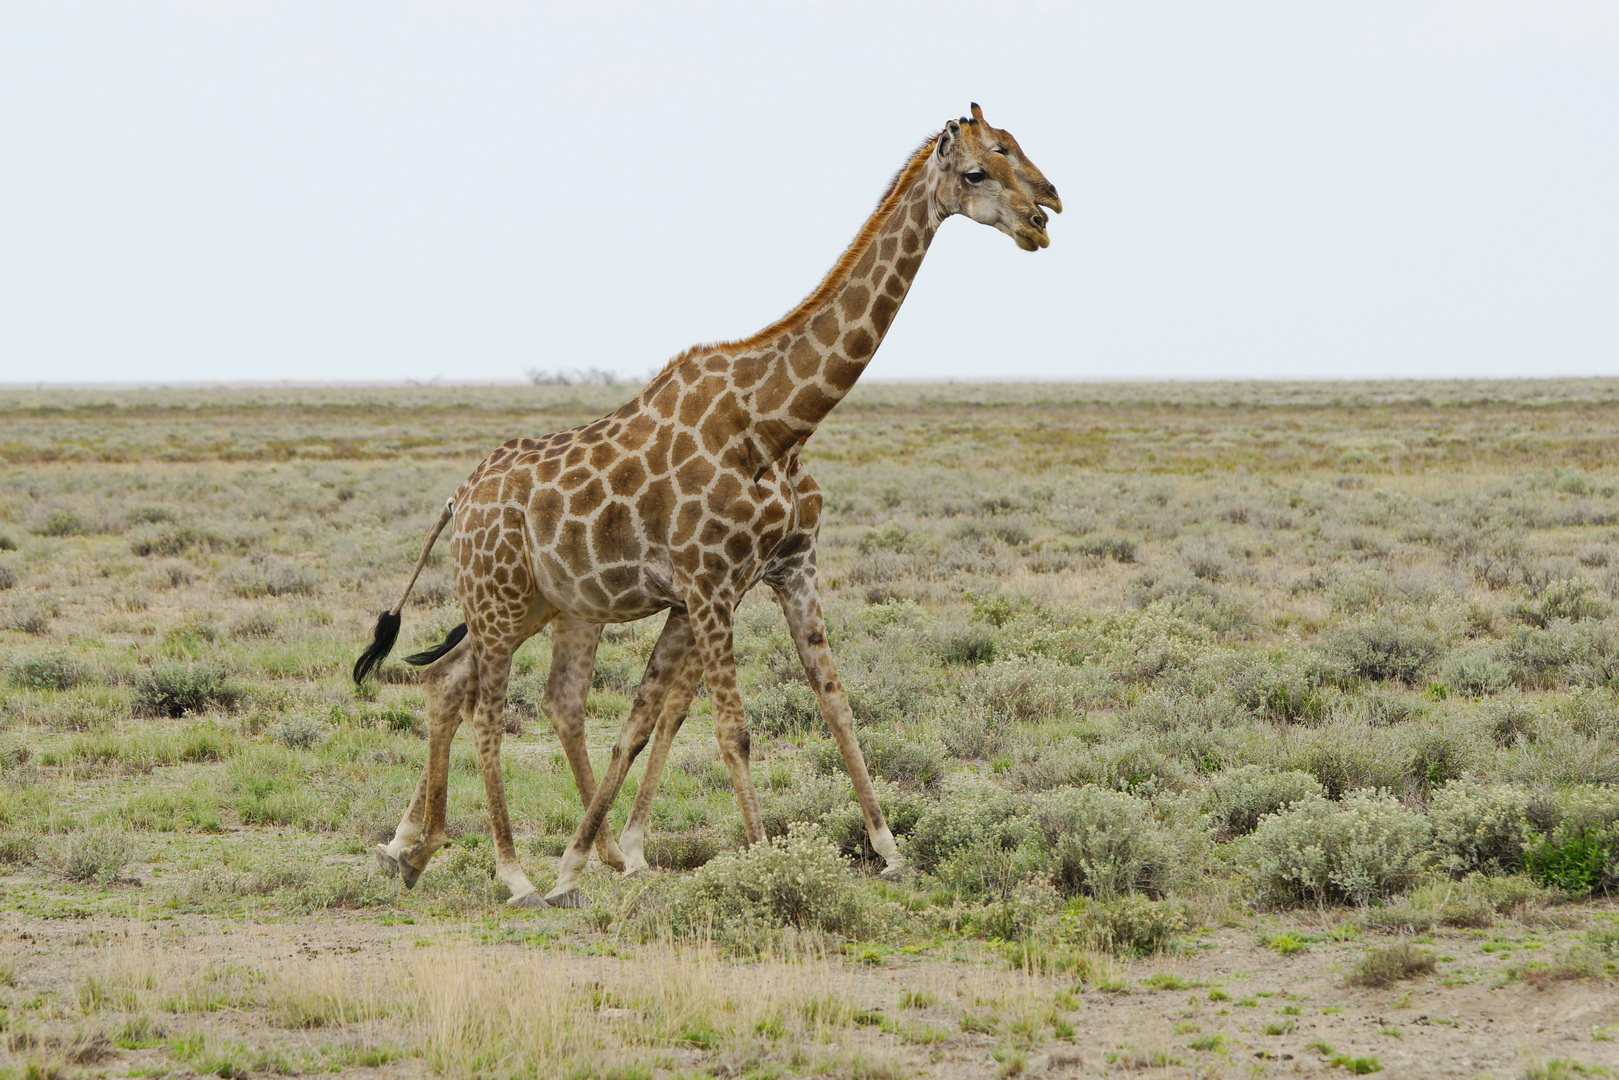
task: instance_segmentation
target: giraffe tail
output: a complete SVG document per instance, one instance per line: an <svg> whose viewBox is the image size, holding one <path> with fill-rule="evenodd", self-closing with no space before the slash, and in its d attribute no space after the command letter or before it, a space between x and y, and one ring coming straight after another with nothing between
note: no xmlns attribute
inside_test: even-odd
<svg viewBox="0 0 1619 1080"><path fill-rule="evenodd" d="M453 500L447 500L441 514L427 536L412 574L397 604L391 609L380 614L374 632L372 642L358 658L353 669L353 679L360 684L382 661L390 652L396 643L401 625L400 613L437 539L453 515Z"/></svg>

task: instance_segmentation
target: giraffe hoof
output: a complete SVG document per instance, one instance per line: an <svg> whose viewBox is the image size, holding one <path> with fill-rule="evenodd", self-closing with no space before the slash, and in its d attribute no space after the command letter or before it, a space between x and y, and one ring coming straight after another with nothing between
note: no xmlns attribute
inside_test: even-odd
<svg viewBox="0 0 1619 1080"><path fill-rule="evenodd" d="M897 883L910 880L916 873L913 867L903 863L889 864L878 876L880 880Z"/></svg>
<svg viewBox="0 0 1619 1080"><path fill-rule="evenodd" d="M514 896L505 901L508 906L533 909L542 908L549 906L547 901L536 889L518 896Z"/></svg>
<svg viewBox="0 0 1619 1080"><path fill-rule="evenodd" d="M403 856L399 856L397 860L401 880L407 889L413 889L423 870L413 866L405 860Z"/></svg>
<svg viewBox="0 0 1619 1080"><path fill-rule="evenodd" d="M559 894L543 897L543 903L552 907L565 908L581 908L583 904L583 898L581 890L576 888Z"/></svg>
<svg viewBox="0 0 1619 1080"><path fill-rule="evenodd" d="M397 860L387 850L386 845L378 844L375 848L375 853L378 866L383 873L389 876L398 876L400 872L400 866Z"/></svg>
<svg viewBox="0 0 1619 1080"><path fill-rule="evenodd" d="M643 859L636 860L626 860L626 864L622 869L622 876L627 877L634 877L650 873L650 865Z"/></svg>

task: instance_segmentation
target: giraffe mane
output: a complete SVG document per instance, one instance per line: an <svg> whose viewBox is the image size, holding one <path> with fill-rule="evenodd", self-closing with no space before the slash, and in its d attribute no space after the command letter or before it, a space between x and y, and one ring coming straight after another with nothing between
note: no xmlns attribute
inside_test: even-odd
<svg viewBox="0 0 1619 1080"><path fill-rule="evenodd" d="M941 132L929 136L894 175L879 200L877 208L864 224L852 242L816 288L787 313L762 329L743 339L705 343L691 346L674 356L650 381L655 382L691 358L709 353L743 351L757 346L800 324L811 311L821 306L848 278L853 268L894 210L904 192L924 167Z"/></svg>

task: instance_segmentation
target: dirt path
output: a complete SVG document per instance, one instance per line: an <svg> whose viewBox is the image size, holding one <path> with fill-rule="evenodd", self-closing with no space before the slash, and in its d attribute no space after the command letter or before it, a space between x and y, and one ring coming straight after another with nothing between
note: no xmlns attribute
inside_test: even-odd
<svg viewBox="0 0 1619 1080"><path fill-rule="evenodd" d="M1507 973L1530 957L1553 958L1580 937L1575 931L1518 927L1436 935L1437 974L1377 990L1346 987L1345 976L1371 946L1389 939L1315 942L1288 957L1258 944L1255 930L1226 929L1196 939L1187 953L1120 964L1104 988L1078 988L1072 978L1025 976L982 951L964 957L960 942L909 955L800 961L788 976L848 1005L857 1017L821 1043L805 1074L942 1077L1073 1076L1134 1072L1155 1076L1343 1075L1355 1059L1374 1059L1388 1077L1517 1077L1551 1059L1619 1070L1619 994L1609 979L1511 979ZM186 1074L174 1051L176 1033L201 1033L208 1044L258 1048L238 1075L253 1075L261 1067L342 1052L344 1075L417 1076L430 1072L423 1021L391 1011L289 1021L289 994L254 997L244 986L293 987L313 1002L325 995L370 1000L433 958L452 955L491 971L543 964L578 994L655 977L668 952L613 944L601 934L543 934L535 921L520 918L404 925L345 915L253 922L215 916L46 918L10 910L0 915L0 961L12 978L4 993L8 1065L52 1057L69 1062L64 1075ZM735 1047L677 1047L659 1056L653 1076L697 1069L717 1075L745 1075ZM147 1017L169 1041L132 1049L113 1044L133 1016ZM763 968L711 959L720 986L754 978ZM608 994L585 1021L611 1026L632 1015ZM886 1073L839 1070L849 1052L883 1062ZM1038 1015L1069 1025L1018 1037L1020 1018Z"/></svg>

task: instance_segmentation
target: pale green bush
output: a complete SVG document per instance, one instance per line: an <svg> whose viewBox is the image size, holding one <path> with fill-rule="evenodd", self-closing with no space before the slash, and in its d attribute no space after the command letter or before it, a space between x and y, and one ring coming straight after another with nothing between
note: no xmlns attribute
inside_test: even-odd
<svg viewBox="0 0 1619 1080"><path fill-rule="evenodd" d="M1457 877L1475 871L1510 873L1522 866L1524 847L1538 835L1527 815L1532 793L1518 785L1453 782L1435 791L1426 814L1432 830L1432 846L1439 868Z"/></svg>
<svg viewBox="0 0 1619 1080"><path fill-rule="evenodd" d="M1049 792L1031 803L1031 816L1050 882L1065 893L1106 897L1138 891L1161 896L1194 869L1188 846L1158 827L1149 803L1132 795L1095 786Z"/></svg>
<svg viewBox="0 0 1619 1080"><path fill-rule="evenodd" d="M822 727L822 713L817 695L801 680L790 680L756 691L744 700L750 729L772 735L785 736L799 735L817 730Z"/></svg>
<svg viewBox="0 0 1619 1080"><path fill-rule="evenodd" d="M1324 795L1322 785L1310 774L1293 770L1277 770L1267 766L1249 765L1222 773L1213 778L1203 804L1216 839L1224 841L1251 833L1264 817L1282 810L1291 804Z"/></svg>
<svg viewBox="0 0 1619 1080"><path fill-rule="evenodd" d="M1124 895L1105 899L1091 899L1078 904L1061 918L1065 934L1085 947L1124 956L1144 956L1164 952L1191 923L1183 906L1176 901L1155 901L1139 895Z"/></svg>
<svg viewBox="0 0 1619 1080"><path fill-rule="evenodd" d="M1247 712L1262 719L1286 722L1316 722L1327 713L1328 696L1324 691L1334 672L1318 653L1279 651L1265 657L1248 658L1236 664L1226 677L1226 689Z"/></svg>
<svg viewBox="0 0 1619 1080"><path fill-rule="evenodd" d="M1308 798L1261 820L1254 832L1234 846L1235 867L1253 884L1263 902L1282 905L1346 900L1364 904L1405 887L1420 868L1430 834L1427 822L1383 791L1353 791L1337 804L1321 798Z"/></svg>
<svg viewBox="0 0 1619 1080"><path fill-rule="evenodd" d="M900 784L929 789L937 786L944 777L946 756L942 747L929 739L871 728L858 731L857 738L868 769L872 774ZM819 744L812 761L822 773L832 774L845 771L845 763L836 743L830 739Z"/></svg>
<svg viewBox="0 0 1619 1080"><path fill-rule="evenodd" d="M1407 755L1400 739L1393 729L1343 721L1333 721L1313 729L1297 729L1292 749L1276 764L1312 774L1321 783L1329 797L1338 798L1354 790L1365 788L1399 789L1406 781Z"/></svg>
<svg viewBox="0 0 1619 1080"><path fill-rule="evenodd" d="M126 831L109 830L84 830L72 832L49 846L42 860L48 868L66 880L74 883L107 885L126 881L124 871L130 863L143 857L143 852L133 837Z"/></svg>
<svg viewBox="0 0 1619 1080"><path fill-rule="evenodd" d="M242 689L224 668L216 664L184 664L165 662L154 666L138 679L132 704L135 715L140 716L175 718L212 709L233 709L243 697Z"/></svg>
<svg viewBox="0 0 1619 1080"><path fill-rule="evenodd" d="M933 871L946 859L970 847L985 845L995 849L1010 850L1022 846L1031 835L1031 823L1008 793L992 788L982 788L948 796L921 815L902 847L907 856L920 870Z"/></svg>
<svg viewBox="0 0 1619 1080"><path fill-rule="evenodd" d="M740 932L743 937L760 930L788 928L857 937L870 933L879 925L873 902L850 868L811 826L796 823L785 837L775 837L744 850L720 854L683 882L668 911L675 931L707 931L723 938L728 932Z"/></svg>
<svg viewBox="0 0 1619 1080"><path fill-rule="evenodd" d="M9 681L16 687L32 690L66 690L85 682L90 676L88 668L66 649L53 649L43 653L20 659L13 664L8 672Z"/></svg>
<svg viewBox="0 0 1619 1080"><path fill-rule="evenodd" d="M1421 626L1382 616L1346 627L1333 634L1328 642L1328 655L1341 666L1346 675L1373 681L1399 681L1410 685L1439 657L1443 650L1437 634Z"/></svg>
<svg viewBox="0 0 1619 1080"><path fill-rule="evenodd" d="M1512 667L1501 657L1498 648L1491 646L1455 652L1445 658L1439 666L1439 680L1453 692L1470 697L1479 697L1498 692L1508 686L1512 680Z"/></svg>
<svg viewBox="0 0 1619 1080"><path fill-rule="evenodd" d="M1076 669L1044 657L1018 657L980 666L963 684L961 692L966 701L993 715L1003 715L1015 721L1028 722L1067 717L1077 712L1082 706L1089 684Z"/></svg>

